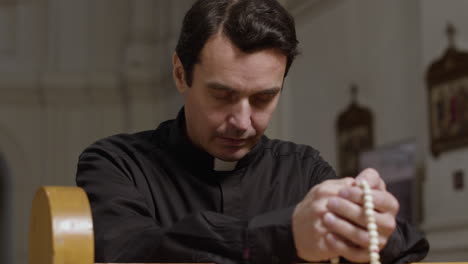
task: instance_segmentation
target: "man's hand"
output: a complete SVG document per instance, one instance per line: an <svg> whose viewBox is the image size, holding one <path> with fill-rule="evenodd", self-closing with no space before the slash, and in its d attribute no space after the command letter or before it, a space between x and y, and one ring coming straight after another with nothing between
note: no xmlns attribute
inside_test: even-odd
<svg viewBox="0 0 468 264"><path fill-rule="evenodd" d="M351 188L355 181L351 177L337 180L328 180L313 187L302 201L297 205L293 214L292 224L294 240L298 256L305 260L315 262L326 260L337 256L333 249L327 241L327 237L331 234L329 230L324 224L323 218L329 211L327 205L330 198L337 197L340 190L346 188Z"/></svg>
<svg viewBox="0 0 468 264"><path fill-rule="evenodd" d="M354 179L346 178L339 180L331 180L315 186L297 206L293 216L293 232L298 256L308 261L318 261L327 260L333 257L342 256L353 262L369 262L369 237L367 231L367 222L363 207L363 192L356 184ZM399 209L399 205L396 199L386 191L385 184L376 171L372 169L365 169L355 180L367 180L371 188L376 212L375 216L379 234L379 247L383 247L396 226L395 217Z"/></svg>

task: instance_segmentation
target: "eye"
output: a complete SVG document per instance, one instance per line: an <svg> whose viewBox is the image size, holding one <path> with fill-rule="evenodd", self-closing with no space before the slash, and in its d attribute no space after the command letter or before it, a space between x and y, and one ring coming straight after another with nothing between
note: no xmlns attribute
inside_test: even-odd
<svg viewBox="0 0 468 264"><path fill-rule="evenodd" d="M253 97L253 102L260 104L265 104L269 103L274 100L275 96L276 98L277 93L264 93L262 94L258 94Z"/></svg>
<svg viewBox="0 0 468 264"><path fill-rule="evenodd" d="M234 100L234 94L232 91L224 90L213 90L211 93L211 94L216 100L223 101L230 101Z"/></svg>

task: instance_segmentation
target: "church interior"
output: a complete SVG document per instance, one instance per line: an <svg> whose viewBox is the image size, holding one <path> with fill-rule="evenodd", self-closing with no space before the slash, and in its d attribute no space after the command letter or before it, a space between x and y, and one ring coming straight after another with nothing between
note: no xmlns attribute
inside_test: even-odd
<svg viewBox="0 0 468 264"><path fill-rule="evenodd" d="M464 55L468 50L468 0L412 0L280 0L295 18L300 51L285 81L279 104L266 134L271 138L277 138L313 146L344 177L356 170L370 166L381 169L382 176L401 199L402 211L428 238L431 248L425 262L468 262L468 192L465 185L468 168L468 65ZM0 0L0 263L28 263L28 235L32 201L37 189L42 186L75 186L76 162L84 148L99 139L111 135L153 129L162 121L175 118L184 101L174 86L171 61L184 15L194 1L180 0Z"/></svg>

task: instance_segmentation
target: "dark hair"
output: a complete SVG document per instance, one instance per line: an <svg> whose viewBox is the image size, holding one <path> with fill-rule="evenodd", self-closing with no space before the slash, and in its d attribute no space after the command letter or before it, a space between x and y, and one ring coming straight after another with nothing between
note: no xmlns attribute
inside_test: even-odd
<svg viewBox="0 0 468 264"><path fill-rule="evenodd" d="M209 38L216 33L221 32L230 39L232 43L244 52L252 52L269 48L276 48L287 57L287 61L285 74L286 76L295 57L298 53L297 48L298 42L296 36L294 18L275 0L197 0L185 16L183 23L181 32L176 49L176 52L181 61L185 71L186 81L190 87L193 79L193 69L195 64L199 62L199 57L202 49Z"/></svg>

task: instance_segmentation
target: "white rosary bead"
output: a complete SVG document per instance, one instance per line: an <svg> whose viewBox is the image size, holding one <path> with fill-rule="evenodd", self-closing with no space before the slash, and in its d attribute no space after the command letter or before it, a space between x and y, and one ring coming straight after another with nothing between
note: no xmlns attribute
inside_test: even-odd
<svg viewBox="0 0 468 264"><path fill-rule="evenodd" d="M380 260L380 258L379 254L375 252L371 252L370 255L371 262L373 260Z"/></svg>
<svg viewBox="0 0 468 264"><path fill-rule="evenodd" d="M376 225L374 220L374 222L368 221L371 222L367 224L367 229L370 231L377 231L377 225Z"/></svg>
<svg viewBox="0 0 468 264"><path fill-rule="evenodd" d="M380 256L378 252L379 250L379 244L377 228L375 217L374 206L372 194L369 185L366 181L360 181L358 185L362 188L364 195L364 206L365 212L367 219L367 226L369 237L369 241L370 243L369 248L369 252L370 264L380 264Z"/></svg>
<svg viewBox="0 0 468 264"><path fill-rule="evenodd" d="M367 226L369 237L369 252L370 264L380 264L379 246L379 236L376 223L373 198L369 184L364 180L358 181L358 186L362 189L364 196L363 198L365 213L367 221ZM339 257L330 259L331 264L339 264Z"/></svg>
<svg viewBox="0 0 468 264"><path fill-rule="evenodd" d="M364 204L364 207L367 209L372 209L373 211L374 207L374 206L373 202L366 201Z"/></svg>
<svg viewBox="0 0 468 264"><path fill-rule="evenodd" d="M377 237L370 237L370 245L378 245L379 242Z"/></svg>
<svg viewBox="0 0 468 264"><path fill-rule="evenodd" d="M370 245L369 247L369 251L372 252L378 252L379 250L378 246L376 245Z"/></svg>
<svg viewBox="0 0 468 264"><path fill-rule="evenodd" d="M373 206L374 202L372 199L373 198L366 198L368 199L364 198L364 206L366 206L366 204L372 204ZM363 197L371 197L366 195L366 194L364 194L365 196Z"/></svg>
<svg viewBox="0 0 468 264"><path fill-rule="evenodd" d="M374 210L372 209L367 209L366 208L365 213L367 217L374 216ZM374 219L375 221L375 218Z"/></svg>

